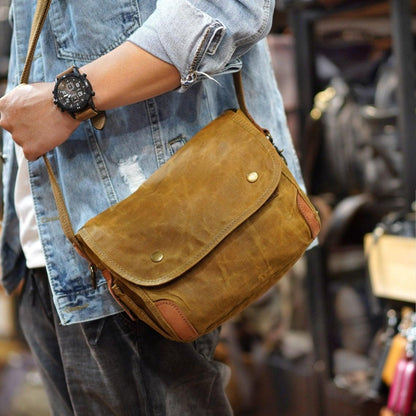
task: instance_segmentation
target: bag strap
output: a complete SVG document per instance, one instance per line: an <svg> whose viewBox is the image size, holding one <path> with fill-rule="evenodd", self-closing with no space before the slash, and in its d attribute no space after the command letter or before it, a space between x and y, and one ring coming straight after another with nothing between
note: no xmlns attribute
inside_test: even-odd
<svg viewBox="0 0 416 416"><path fill-rule="evenodd" d="M27 55L23 71L20 80L21 83L27 83L29 78L30 71L36 46L44 23L47 15L51 0L38 0L32 24ZM75 247L79 249L79 245L75 236L66 205L61 191L51 165L46 155L42 155L43 159L45 163L52 189L53 194L58 211L58 214L64 234ZM252 118L247 109L244 97L241 71L233 74L233 81L240 109L246 116L259 130L267 135L267 132L255 123L254 119Z"/></svg>
<svg viewBox="0 0 416 416"><path fill-rule="evenodd" d="M20 83L28 83L30 71L37 43L50 6L51 0L38 0L32 23L27 54L24 67L20 79ZM78 246L63 197L50 163L46 155L43 155L43 157L47 170L59 216L60 222L65 235L73 245Z"/></svg>
<svg viewBox="0 0 416 416"><path fill-rule="evenodd" d="M37 42L39 38L51 1L52 0L38 0L34 16L32 23L30 36L28 50L23 71L20 80L21 83L28 83L29 75Z"/></svg>

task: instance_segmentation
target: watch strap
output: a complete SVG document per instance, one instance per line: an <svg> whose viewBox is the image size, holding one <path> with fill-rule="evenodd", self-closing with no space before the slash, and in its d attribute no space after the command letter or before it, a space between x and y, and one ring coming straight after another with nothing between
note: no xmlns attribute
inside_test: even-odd
<svg viewBox="0 0 416 416"><path fill-rule="evenodd" d="M98 130L102 130L104 127L106 120L106 113L102 111L97 113L98 112L94 111L96 114L90 117L88 117L91 121L93 125L94 128ZM76 117L77 119L79 118L77 117ZM78 114L79 115L82 113Z"/></svg>
<svg viewBox="0 0 416 416"><path fill-rule="evenodd" d="M63 76L71 73L74 72L74 68L77 68L74 66L75 65L71 66L56 76L56 79L63 77Z"/></svg>
<svg viewBox="0 0 416 416"><path fill-rule="evenodd" d="M103 129L104 126L106 121L106 117L105 112L96 110L93 106L92 102L86 109L78 113L74 113L74 118L78 120L83 121L90 119L94 127L95 128L99 130Z"/></svg>

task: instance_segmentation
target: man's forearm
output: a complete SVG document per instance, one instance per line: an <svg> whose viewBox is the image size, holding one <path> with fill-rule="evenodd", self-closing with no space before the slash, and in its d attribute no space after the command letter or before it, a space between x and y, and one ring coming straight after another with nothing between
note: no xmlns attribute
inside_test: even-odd
<svg viewBox="0 0 416 416"><path fill-rule="evenodd" d="M92 85L95 92L94 103L98 110L106 110L138 102L170 91L180 86L180 74L175 67L159 59L130 42L125 42L114 50L94 61L82 67L80 71L86 73L88 79Z"/></svg>

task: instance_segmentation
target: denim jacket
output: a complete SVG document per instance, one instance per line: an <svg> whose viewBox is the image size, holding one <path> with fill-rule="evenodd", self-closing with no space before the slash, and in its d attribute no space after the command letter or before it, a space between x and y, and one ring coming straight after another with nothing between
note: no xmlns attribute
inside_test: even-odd
<svg viewBox="0 0 416 416"><path fill-rule="evenodd" d="M300 183L301 179L298 163L287 128L282 102L277 87L265 38L271 26L274 8L273 0L230 0L223 2L208 0L91 0L82 2L73 0L53 0L36 51L29 82L53 81L58 74L73 64L80 66L101 56L127 40L177 67L181 75L181 87L174 91L136 104L108 111L106 126L102 131L95 130L89 121L82 123L66 142L49 153L48 157L55 171L66 202L74 230L78 230L86 221L130 194L199 130L227 109L238 107L230 73L242 68L247 108L258 123L270 131L277 147L283 151L290 169ZM39 231L47 263L47 268L55 304L63 325L90 320L119 312L120 308L108 292L104 278L100 275L96 290L91 285L88 263L78 255L63 235L43 159L29 163L30 181ZM14 209L13 194L17 166L11 136L5 131L3 151L7 159L4 168L4 210L1 253L3 285L10 292L15 288L24 274L25 263L18 236L18 223ZM37 0L12 0L10 16L13 29L8 88L13 89L19 82L27 49L30 26Z"/></svg>

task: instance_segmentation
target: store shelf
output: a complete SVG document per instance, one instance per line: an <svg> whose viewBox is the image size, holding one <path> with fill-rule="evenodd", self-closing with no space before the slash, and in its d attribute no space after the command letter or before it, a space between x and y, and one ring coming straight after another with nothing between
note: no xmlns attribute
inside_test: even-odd
<svg viewBox="0 0 416 416"><path fill-rule="evenodd" d="M372 27L370 23L381 29L377 34L387 48L391 48L396 63L399 83L397 100L399 106L398 129L404 161L403 180L404 186L404 212L410 212L416 196L416 166L414 159L416 152L416 90L414 33L416 32L416 0L387 0L350 1L338 6L329 8L316 5L316 1L285 1L287 6L285 10L294 39L298 95L299 147L301 162L309 149L306 136L309 113L313 107L315 94L320 90L319 80L317 76L317 57L320 39L325 31L347 28ZM333 360L335 330L332 303L334 294L331 285L339 286L340 273L335 273L329 268L335 248L336 255L345 255L348 260L348 250L360 248L343 246L342 242L329 239L325 244L307 253L308 271L306 292L309 298L309 311L312 318L311 330L315 347L315 362L323 398L321 416L331 416L340 402L351 403L357 399L352 395L348 395L332 383L334 365ZM384 208L379 200L362 203L359 214L368 220L373 212L373 220L377 221L383 213L383 208L387 211L403 208L403 204L389 203ZM356 402L350 407L351 412L345 414L377 415L380 404L370 401L360 403ZM347 228L355 225L347 223ZM349 25L353 20L354 26ZM369 304L374 300L368 299Z"/></svg>

